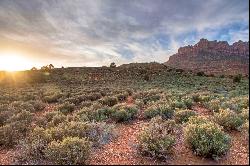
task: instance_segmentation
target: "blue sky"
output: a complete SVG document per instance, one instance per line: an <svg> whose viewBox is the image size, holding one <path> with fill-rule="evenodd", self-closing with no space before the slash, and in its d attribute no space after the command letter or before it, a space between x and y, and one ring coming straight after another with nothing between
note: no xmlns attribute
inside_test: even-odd
<svg viewBox="0 0 250 166"><path fill-rule="evenodd" d="M180 46L195 44L201 38L206 38L209 40L226 40L231 44L239 40L248 41L249 33L249 0L145 0L0 0L0 57L2 52L10 51L20 52L31 59L35 65L43 65L48 63L52 63L56 66L97 66L108 65L113 61L117 64L136 62L152 62L150 61L164 62L168 60L169 56L175 53Z"/></svg>

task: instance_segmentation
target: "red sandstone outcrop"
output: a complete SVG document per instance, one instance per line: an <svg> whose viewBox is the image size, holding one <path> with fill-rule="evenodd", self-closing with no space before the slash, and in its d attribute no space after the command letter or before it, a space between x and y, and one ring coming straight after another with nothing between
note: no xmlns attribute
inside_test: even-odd
<svg viewBox="0 0 250 166"><path fill-rule="evenodd" d="M197 71L203 71L208 74L218 74L233 75L238 74L249 75L249 42L245 42L241 41L241 40L230 45L225 41L209 41L206 39L201 39L198 43L193 46L189 45L178 49L178 53L172 55L169 59L165 64L168 66L180 69Z"/></svg>

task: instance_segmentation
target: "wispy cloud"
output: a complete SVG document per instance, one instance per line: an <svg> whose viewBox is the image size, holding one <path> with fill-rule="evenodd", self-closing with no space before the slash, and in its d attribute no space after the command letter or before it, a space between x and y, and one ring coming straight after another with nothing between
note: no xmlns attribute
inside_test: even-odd
<svg viewBox="0 0 250 166"><path fill-rule="evenodd" d="M203 37L212 40L227 40L230 42L234 42L238 40L248 40L249 32L249 4L248 0L211 0L207 1L199 0L153 0L127 0L125 1L119 0L28 0L0 0L0 51L6 49L18 49L24 51L27 55L43 63L53 63L57 66L96 66L107 65L114 60L118 64L133 62L139 62L154 61L163 62L167 60L169 56L177 51L178 47L189 44L193 44Z"/></svg>

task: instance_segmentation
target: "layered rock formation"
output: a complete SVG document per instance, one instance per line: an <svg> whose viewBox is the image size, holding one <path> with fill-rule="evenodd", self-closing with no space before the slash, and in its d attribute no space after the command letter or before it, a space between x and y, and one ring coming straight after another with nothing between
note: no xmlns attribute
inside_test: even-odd
<svg viewBox="0 0 250 166"><path fill-rule="evenodd" d="M191 70L197 72L202 71L208 74L222 75L233 75L238 74L249 75L249 42L238 41L230 45L225 41L209 41L206 39L201 39L198 43L193 46L187 46L179 48L177 53L171 56L165 64L168 66L180 69Z"/></svg>

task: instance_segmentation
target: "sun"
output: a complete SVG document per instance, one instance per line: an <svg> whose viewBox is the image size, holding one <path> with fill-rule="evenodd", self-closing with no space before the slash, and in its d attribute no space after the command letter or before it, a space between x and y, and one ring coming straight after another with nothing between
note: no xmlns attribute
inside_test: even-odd
<svg viewBox="0 0 250 166"><path fill-rule="evenodd" d="M16 53L5 53L1 54L0 52L0 70L11 71L16 71L25 70L29 68L31 64L31 62L26 58L20 54Z"/></svg>

